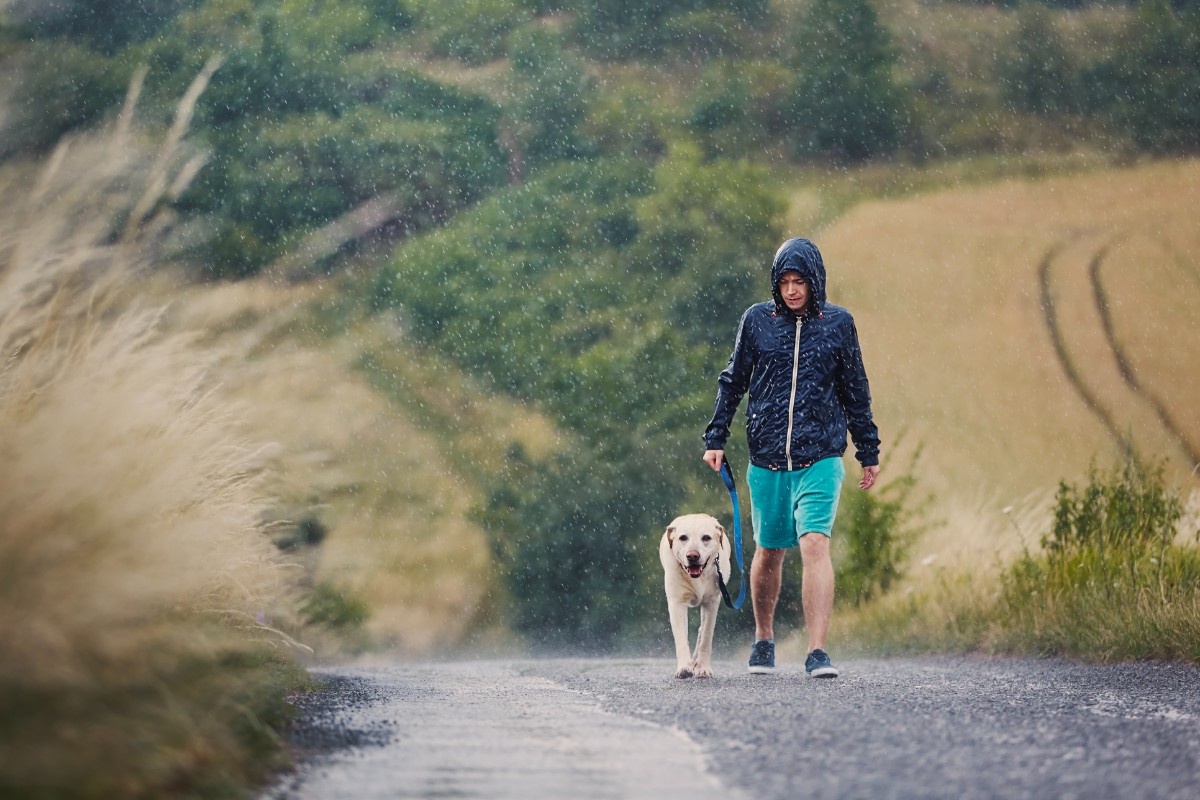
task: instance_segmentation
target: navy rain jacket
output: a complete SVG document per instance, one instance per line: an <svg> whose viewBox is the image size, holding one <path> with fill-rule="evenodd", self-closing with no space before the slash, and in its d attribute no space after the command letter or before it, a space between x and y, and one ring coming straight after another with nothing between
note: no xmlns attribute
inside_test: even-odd
<svg viewBox="0 0 1200 800"><path fill-rule="evenodd" d="M785 241L775 255L771 271L773 301L753 305L742 315L730 361L719 377L714 414L704 434L706 449L724 450L732 420L742 397L749 391L747 410L747 437L751 462L759 467L782 470L800 469L822 458L842 455L846 450L848 429L856 447L856 458L864 467L878 464L880 442L872 414L869 388L853 318L847 310L826 301L826 271L818 248L808 239L795 238ZM788 309L779 292L779 280L788 271L797 272L810 286L810 301L801 317Z"/></svg>

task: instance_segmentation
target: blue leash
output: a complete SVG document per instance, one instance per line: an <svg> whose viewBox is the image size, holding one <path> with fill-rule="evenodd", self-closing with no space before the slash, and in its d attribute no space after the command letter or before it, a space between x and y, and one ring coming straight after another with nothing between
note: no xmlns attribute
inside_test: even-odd
<svg viewBox="0 0 1200 800"><path fill-rule="evenodd" d="M726 457L722 462L719 473L730 495L732 503L734 540L733 546L740 577L740 587L737 599L732 602L724 581L720 577L720 572L718 569L718 580L725 603L731 608L738 609L743 605L745 597L747 580L743 564L742 547L742 535L740 517L740 507L733 472L729 462Z"/></svg>

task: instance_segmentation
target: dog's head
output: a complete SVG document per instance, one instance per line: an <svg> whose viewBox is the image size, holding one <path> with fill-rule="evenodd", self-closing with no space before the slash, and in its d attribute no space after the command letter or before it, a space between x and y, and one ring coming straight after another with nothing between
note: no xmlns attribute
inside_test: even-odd
<svg viewBox="0 0 1200 800"><path fill-rule="evenodd" d="M715 556L722 551L725 539L725 534L723 528L716 519L706 514L691 514L678 517L670 523L666 530L666 536L674 558L691 578L699 578Z"/></svg>

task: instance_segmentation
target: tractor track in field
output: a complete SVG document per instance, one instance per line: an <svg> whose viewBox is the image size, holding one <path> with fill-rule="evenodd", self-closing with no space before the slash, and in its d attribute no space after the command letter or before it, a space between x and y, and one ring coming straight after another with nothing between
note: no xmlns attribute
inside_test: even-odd
<svg viewBox="0 0 1200 800"><path fill-rule="evenodd" d="M1040 301L1044 319L1058 362L1069 382L1074 388L1087 408L1096 415L1126 457L1133 456L1133 446L1129 438L1121 433L1119 426L1089 387L1070 357L1063 332L1058 322L1058 314L1050 284L1052 267L1059 255L1076 237L1071 237L1057 242L1046 251L1039 263L1037 271Z"/></svg>
<svg viewBox="0 0 1200 800"><path fill-rule="evenodd" d="M1101 331L1122 380L1135 397L1149 406L1162 426L1186 454L1192 467L1200 467L1200 452L1194 447L1161 398L1147 386L1139 376L1131 358L1116 333L1109 294L1104 286L1102 272L1113 245L1122 237L1113 237L1096 248L1088 263L1087 273L1093 302L1101 323ZM1134 456L1134 446L1130 435L1124 434L1111 413L1094 390L1088 384L1084 375L1072 359L1068 350L1066 336L1061 325L1051 283L1054 267L1062 251L1086 234L1078 233L1054 243L1043 255L1037 269L1040 302L1044 320L1059 365L1086 407L1096 416L1127 458Z"/></svg>
<svg viewBox="0 0 1200 800"><path fill-rule="evenodd" d="M1116 335L1109 298L1101 277L1101 272L1112 245L1111 241L1096 251L1089 263L1088 272L1094 300L1101 319L1104 335L1113 354L1122 379L1133 392L1151 406L1161 424L1179 444L1187 455L1192 469L1200 465L1200 452L1191 444L1182 427L1175 420L1161 398L1144 384L1139 377L1132 361Z"/></svg>

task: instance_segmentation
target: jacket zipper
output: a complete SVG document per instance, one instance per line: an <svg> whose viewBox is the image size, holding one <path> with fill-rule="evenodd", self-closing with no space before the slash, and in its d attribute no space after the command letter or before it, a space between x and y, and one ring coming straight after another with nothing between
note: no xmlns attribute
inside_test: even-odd
<svg viewBox="0 0 1200 800"><path fill-rule="evenodd" d="M797 316L793 360L793 365L789 406L787 437L785 444L785 453L788 471L792 470L791 446L794 423L794 414L798 383L798 360L800 348L800 339L802 327L802 318Z"/></svg>

